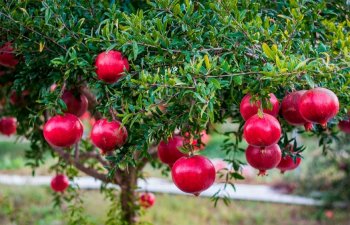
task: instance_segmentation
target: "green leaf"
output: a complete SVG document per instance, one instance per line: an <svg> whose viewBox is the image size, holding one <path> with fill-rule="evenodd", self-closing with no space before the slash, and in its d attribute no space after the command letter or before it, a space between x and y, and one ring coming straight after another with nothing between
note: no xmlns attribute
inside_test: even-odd
<svg viewBox="0 0 350 225"><path fill-rule="evenodd" d="M276 63L277 67L281 70L282 68L282 64L277 54L276 56Z"/></svg>
<svg viewBox="0 0 350 225"><path fill-rule="evenodd" d="M136 41L133 41L133 53L134 59L135 61L138 55L138 45Z"/></svg>
<svg viewBox="0 0 350 225"><path fill-rule="evenodd" d="M262 46L263 51L267 57L273 60L275 60L275 55L274 53L266 43L263 43Z"/></svg>
<svg viewBox="0 0 350 225"><path fill-rule="evenodd" d="M197 93L195 92L194 91L194 96L198 99L203 103L207 103L207 101Z"/></svg>

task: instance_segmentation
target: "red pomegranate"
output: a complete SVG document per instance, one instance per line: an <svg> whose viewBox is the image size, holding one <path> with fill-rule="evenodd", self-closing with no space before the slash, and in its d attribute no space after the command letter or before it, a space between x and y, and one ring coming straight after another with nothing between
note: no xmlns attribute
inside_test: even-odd
<svg viewBox="0 0 350 225"><path fill-rule="evenodd" d="M175 136L168 138L167 142L163 141L162 140L158 146L158 157L163 163L168 164L171 168L175 162L180 158L184 156L187 156L178 149L181 148L184 144L184 138L180 136L175 135Z"/></svg>
<svg viewBox="0 0 350 225"><path fill-rule="evenodd" d="M51 189L56 192L64 192L69 186L69 180L65 175L61 174L57 175L51 180Z"/></svg>
<svg viewBox="0 0 350 225"><path fill-rule="evenodd" d="M172 168L172 179L175 184L178 188L184 192L193 194L197 196L202 192L210 187L214 183L216 171L214 166L209 159L203 156L195 155L197 156L183 157L176 161Z"/></svg>
<svg viewBox="0 0 350 225"><path fill-rule="evenodd" d="M299 90L301 91L296 91L289 94L284 97L282 101L281 108L281 112L284 119L290 124L295 126L304 125L305 129L309 132L312 128L312 123L309 122L304 119L301 115L299 111L299 103L302 96L306 91L307 90Z"/></svg>
<svg viewBox="0 0 350 225"><path fill-rule="evenodd" d="M339 129L345 133L349 133L350 135L350 119L346 120L344 120L339 122L338 125Z"/></svg>
<svg viewBox="0 0 350 225"><path fill-rule="evenodd" d="M99 79L102 80L107 83L113 83L119 80L124 74L124 70L128 71L129 70L129 66L128 61L127 59L123 57L122 53L117 51L112 50L108 52L103 52L101 53L97 56L95 64L96 68L96 75L97 73Z"/></svg>
<svg viewBox="0 0 350 225"><path fill-rule="evenodd" d="M106 152L115 150L115 148L120 147L124 145L127 139L128 135L127 129L118 121L117 120L109 122L107 119L99 119L93 126L91 132L91 139L94 145L103 150L103 152Z"/></svg>
<svg viewBox="0 0 350 225"><path fill-rule="evenodd" d="M0 119L0 133L1 133L5 135L9 136L16 133L17 126L17 122L16 118L12 117L4 117Z"/></svg>
<svg viewBox="0 0 350 225"><path fill-rule="evenodd" d="M301 162L301 158L296 158L296 162L294 162L292 157L289 155L283 156L280 162L277 166L278 170L279 168L282 174L283 173L286 171L293 170L297 168Z"/></svg>
<svg viewBox="0 0 350 225"><path fill-rule="evenodd" d="M248 119L245 124L243 130L243 135L248 144L253 146L260 147L265 147L270 146L275 144L279 141L281 134L281 127L279 121L274 117L268 114L264 113L261 117L257 114Z"/></svg>
<svg viewBox="0 0 350 225"><path fill-rule="evenodd" d="M148 208L152 207L155 203L156 198L154 194L153 193L145 192L146 193L141 193L139 199L140 206L144 208Z"/></svg>
<svg viewBox="0 0 350 225"><path fill-rule="evenodd" d="M247 161L252 167L259 170L258 176L259 175L263 176L266 175L266 170L272 169L276 167L279 163L281 160L282 154L280 149L278 145L274 143L274 145L261 149L260 147L256 147L249 145L245 153Z"/></svg>
<svg viewBox="0 0 350 225"><path fill-rule="evenodd" d="M57 115L49 119L44 126L43 132L45 140L52 146L61 147L67 147L71 146L76 143L81 139L83 132L83 126L79 118L71 114L67 113L63 115Z"/></svg>
<svg viewBox="0 0 350 225"><path fill-rule="evenodd" d="M10 42L6 42L1 48L0 46L0 65L6 67L13 68L18 64L18 60L15 57L14 50L11 43Z"/></svg>
<svg viewBox="0 0 350 225"><path fill-rule="evenodd" d="M327 89L323 88L315 88L304 93L300 100L299 105L299 111L302 117L309 122L321 124L323 127L327 127L327 122L337 114L339 110L339 102L337 96L331 91Z"/></svg>
<svg viewBox="0 0 350 225"><path fill-rule="evenodd" d="M62 94L62 99L65 103L67 107L67 108L66 112L69 113L76 115L78 117L82 116L87 110L88 108L88 100L86 96L82 94L74 92L75 91L64 91L63 96Z"/></svg>
<svg viewBox="0 0 350 225"><path fill-rule="evenodd" d="M261 106L260 100L254 103L251 102L251 95L249 94L246 95L245 95L240 104L240 112L244 120L247 120L252 116L258 113L258 110ZM272 93L270 93L270 102L272 106L272 108L271 110L267 109L263 109L263 112L271 115L275 117L277 117L279 110L279 104L278 100L274 94Z"/></svg>

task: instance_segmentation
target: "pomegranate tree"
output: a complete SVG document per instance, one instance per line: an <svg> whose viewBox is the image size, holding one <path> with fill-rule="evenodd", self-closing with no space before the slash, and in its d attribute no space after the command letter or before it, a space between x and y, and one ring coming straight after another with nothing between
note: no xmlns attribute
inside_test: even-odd
<svg viewBox="0 0 350 225"><path fill-rule="evenodd" d="M171 171L172 177L174 183L178 188L184 192L193 194L197 196L202 192L209 188L213 184L215 180L215 175L216 173L215 168L211 161L203 156L197 155L195 156L183 157L177 160L173 166Z"/></svg>
<svg viewBox="0 0 350 225"><path fill-rule="evenodd" d="M222 172L230 183L242 178L242 163L239 154L244 136L249 145L260 153L274 146L282 136L290 136L292 129L297 133L305 130L287 124L298 125L327 122L333 116L334 96L319 89L310 89L316 86L332 89L339 97L339 112L330 123L329 129L314 129L302 138L314 137L325 152L345 135L338 132L334 125L341 120L347 120L346 114L350 96L349 57L349 42L346 35L339 35L347 32L348 8L336 1L327 1L327 7L320 7L319 1L298 1L298 8L286 0L282 7L276 7L276 1L254 1L254 5L233 1L175 1L150 1L116 1L46 0L42 1L0 1L0 72L0 117L17 117L17 137L31 142L25 154L33 171L46 161L56 174L67 174L71 178L88 175L100 181L102 185L101 192L113 201L106 220L131 225L138 224L139 206L138 179L148 177L143 171L147 165L166 173L170 170L177 186L187 192L198 194L210 186L215 178L215 170L205 157L185 154L217 154L224 157L228 169ZM65 205L72 205L62 213L79 218L87 218L81 210L72 212L81 201L74 201L70 196L80 194L75 188L68 188L65 193L57 195ZM277 119L279 108L278 100L295 90L307 90L298 101L288 101L281 109L282 116ZM220 133L213 141L218 147L201 151L194 151L204 148L205 136L199 134L203 129ZM78 117L84 110L91 116L91 123L98 121L93 128L86 120L84 129ZM236 7L243 13L232 23L230 16L237 16ZM12 90L19 95L10 102ZM45 161L49 153L55 160ZM119 187L118 191L109 188L112 184ZM288 31L285 37L281 38L281 31ZM293 120L299 113L303 120ZM65 224L74 224L70 220L61 222ZM182 136L171 135L180 131ZM314 29L315 22L322 25ZM23 90L31 91L25 96ZM216 201L221 194L214 196Z"/></svg>
<svg viewBox="0 0 350 225"><path fill-rule="evenodd" d="M252 95L249 94L245 95L240 104L240 112L244 120L247 120L254 115L258 113L258 111L261 107L261 103L259 100L255 102L252 102L251 96ZM263 112L271 115L275 117L277 117L279 110L279 102L275 95L271 92L269 95L269 103L272 108L265 108L264 107Z"/></svg>
<svg viewBox="0 0 350 225"><path fill-rule="evenodd" d="M308 91L303 94L300 100L299 105L299 111L302 117L309 122L321 124L321 125L326 128L328 120L332 119L339 111L339 102L337 96L331 91L325 88L319 88L315 88Z"/></svg>
<svg viewBox="0 0 350 225"><path fill-rule="evenodd" d="M266 175L266 171L274 168L280 163L282 155L280 148L277 144L275 144L268 147L262 148L250 145L247 148L245 152L246 158L248 163L254 168L259 170L258 176L259 175L264 176Z"/></svg>

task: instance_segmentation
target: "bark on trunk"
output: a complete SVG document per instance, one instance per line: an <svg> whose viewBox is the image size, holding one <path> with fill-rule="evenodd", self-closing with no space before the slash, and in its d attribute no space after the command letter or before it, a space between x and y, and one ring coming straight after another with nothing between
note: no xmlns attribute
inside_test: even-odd
<svg viewBox="0 0 350 225"><path fill-rule="evenodd" d="M122 173L121 188L120 199L121 203L122 215L123 220L129 225L131 225L136 224L137 220L137 200L135 191L137 187L137 169L133 167L129 167L128 170L127 170Z"/></svg>

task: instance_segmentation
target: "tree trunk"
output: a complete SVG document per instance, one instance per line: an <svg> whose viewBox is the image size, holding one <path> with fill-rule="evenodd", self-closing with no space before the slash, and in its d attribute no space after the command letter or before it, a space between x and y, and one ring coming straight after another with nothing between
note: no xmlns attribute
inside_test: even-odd
<svg viewBox="0 0 350 225"><path fill-rule="evenodd" d="M131 225L136 224L137 220L137 202L136 195L135 191L137 187L137 169L134 167L129 167L128 169L123 172L122 171L121 189L120 197L122 214L123 221L124 221L129 225Z"/></svg>

